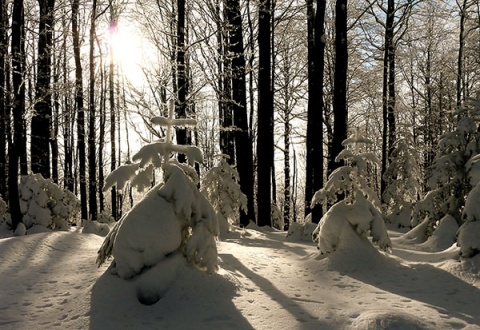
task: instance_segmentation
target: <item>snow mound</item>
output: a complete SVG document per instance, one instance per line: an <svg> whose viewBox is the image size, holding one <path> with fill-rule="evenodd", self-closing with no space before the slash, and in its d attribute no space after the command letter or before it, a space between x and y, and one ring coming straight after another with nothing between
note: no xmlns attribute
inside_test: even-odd
<svg viewBox="0 0 480 330"><path fill-rule="evenodd" d="M422 243L426 241L427 239L426 229L429 224L429 219L425 218L422 222L406 233L399 238L402 240L407 240L412 241L415 243Z"/></svg>
<svg viewBox="0 0 480 330"><path fill-rule="evenodd" d="M365 238L369 233L374 242L382 249L387 250L391 248L391 242L389 237L382 217L378 210L359 193L353 204L349 204L345 201L339 202L332 207L322 218L317 228L313 234L314 240L318 242L318 247L322 254L328 254L336 251L338 247L345 246L345 231L349 234L352 228L361 237Z"/></svg>
<svg viewBox="0 0 480 330"><path fill-rule="evenodd" d="M348 221L344 221L338 231L339 234L336 243L336 248L334 253L325 254L317 256L317 259L324 259L320 261L326 268L344 273L356 273L359 271L374 271L383 268L388 264L395 266L395 261L384 255L373 246L367 237L358 235L354 227Z"/></svg>
<svg viewBox="0 0 480 330"><path fill-rule="evenodd" d="M435 230L432 235L428 237L427 241L420 245L429 251L433 252L438 251L442 251L450 247L455 243L456 239L456 233L458 229L458 225L454 217L447 214L438 223Z"/></svg>
<svg viewBox="0 0 480 330"><path fill-rule="evenodd" d="M102 264L111 254L114 258L113 269L122 279L131 278L145 270L156 265L170 255L178 251L182 253L189 262L200 269L212 274L217 270L217 258L216 239L219 233L218 224L215 212L203 194L199 192L196 186L187 176L180 167L175 164L163 164L165 183L161 183L154 187L111 229L98 253L97 264Z"/></svg>
<svg viewBox="0 0 480 330"><path fill-rule="evenodd" d="M181 243L181 224L177 219L173 205L167 201L157 193L162 184L155 187L137 204L126 214L118 228L118 232L115 238L112 252L115 262L115 267L119 276L123 278L129 278L137 274L145 267L150 267L156 264L168 254L177 250Z"/></svg>
<svg viewBox="0 0 480 330"><path fill-rule="evenodd" d="M374 330L384 330L382 329L398 330L407 329L412 330L419 329L419 330L427 328L426 323L411 314L396 312L398 311L380 311L376 310L374 311L366 311L361 314L354 320L349 328L351 329Z"/></svg>
<svg viewBox="0 0 480 330"><path fill-rule="evenodd" d="M318 225L310 222L306 222L302 223L292 222L289 227L288 234L287 232L286 240L292 242L312 242L312 235Z"/></svg>
<svg viewBox="0 0 480 330"><path fill-rule="evenodd" d="M82 232L85 233L90 233L105 237L106 236L107 236L110 230L110 226L108 224L99 222L100 221L94 221L84 220Z"/></svg>
<svg viewBox="0 0 480 330"><path fill-rule="evenodd" d="M480 221L470 221L463 224L460 228L458 232L458 244L461 248L461 255L467 257L474 256L480 252Z"/></svg>

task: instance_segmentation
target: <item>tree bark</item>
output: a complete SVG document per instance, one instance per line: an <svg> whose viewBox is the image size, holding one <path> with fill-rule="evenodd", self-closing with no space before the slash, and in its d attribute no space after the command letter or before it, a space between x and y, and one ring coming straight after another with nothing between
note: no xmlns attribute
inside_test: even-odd
<svg viewBox="0 0 480 330"><path fill-rule="evenodd" d="M342 143L347 137L348 113L346 99L347 73L348 61L347 36L347 0L336 0L335 11L336 15L335 20L335 61L334 84L333 114L334 118L332 146L332 154L329 163L329 171L332 172L337 168L343 165L343 161L336 161L335 159L343 149Z"/></svg>
<svg viewBox="0 0 480 330"><path fill-rule="evenodd" d="M38 54L37 63L37 75L35 91L36 102L34 106L34 112L31 123L31 168L33 173L39 173L45 178L50 178L50 151L49 147L50 137L50 123L52 115L52 108L51 99L52 97L50 79L51 81L51 52L53 44L52 34L54 22L54 0L39 0L40 15L39 26Z"/></svg>
<svg viewBox="0 0 480 330"><path fill-rule="evenodd" d="M247 113L246 80L246 73L245 71L246 63L244 51L242 22L240 8L240 4L238 0L227 0L227 16L230 28L229 43L229 52L232 56L231 66L232 68L232 95L233 117L235 128L235 149L237 169L239 174L239 180L240 188L247 198L247 213L241 210L240 223L243 226L247 226L250 221L255 221L254 197L253 166L253 147L249 132Z"/></svg>
<svg viewBox="0 0 480 330"><path fill-rule="evenodd" d="M95 61L94 57L95 49L96 22L97 10L97 0L92 0L92 6L91 21L89 39L89 44L90 48L89 53L89 124L88 147L89 196L89 217L92 221L97 219L97 191L96 168L96 149L95 145L96 141L96 126L95 128L96 121L95 98Z"/></svg>
<svg viewBox="0 0 480 330"><path fill-rule="evenodd" d="M271 226L271 172L273 164L273 150L274 146L273 133L273 97L271 87L271 53L270 44L271 4L270 0L264 0L259 2L259 24L258 33L259 55L258 92L258 128L257 151L257 161L258 165L257 174L257 192L258 226Z"/></svg>
<svg viewBox="0 0 480 330"><path fill-rule="evenodd" d="M5 98L5 85L6 65L5 60L7 55L6 32L7 28L6 3L7 2L3 1L0 4L0 197L6 200L7 182L6 166L7 164L6 154L7 142L7 134L11 134L6 129L6 121L9 120L9 116L7 116L7 112Z"/></svg>
<svg viewBox="0 0 480 330"><path fill-rule="evenodd" d="M217 28L217 47L218 57L217 61L218 77L218 89L217 93L218 99L219 118L220 130L220 149L223 154L228 156L227 162L231 165L235 163L234 143L232 139L233 135L229 130L231 129L233 116L232 116L230 104L231 100L231 91L227 94L227 85L230 86L231 76L231 67L230 62L227 57L228 51L228 27L224 27L226 22L222 20L222 16L220 10L220 4L218 1L216 4ZM224 10L224 16L226 16L226 10ZM230 117L230 122L226 119Z"/></svg>
<svg viewBox="0 0 480 330"><path fill-rule="evenodd" d="M177 39L176 48L177 50L176 54L177 56L176 60L177 70L177 87L176 118L186 118L186 88L187 82L185 60L185 0L177 0ZM186 128L176 127L176 134L177 144L183 145L187 144L187 132ZM179 154L177 159L181 162L185 162L186 158L184 154Z"/></svg>
<svg viewBox="0 0 480 330"><path fill-rule="evenodd" d="M66 92L63 98L63 118L64 116L63 126L64 159L64 187L73 193L74 189L73 168L73 162L72 131L71 126L73 121L70 93ZM64 38L62 46L62 62L63 72L67 72L69 71L67 51L67 38ZM62 23L63 31L68 31L68 26L65 8L62 18ZM68 84L68 78L65 73L63 76L63 83L66 87Z"/></svg>
<svg viewBox="0 0 480 330"><path fill-rule="evenodd" d="M385 24L384 53L383 64L383 81L382 104L382 117L383 121L382 138L382 153L381 186L381 195L382 197L387 185L384 175L389 164L389 157L393 146L395 131L395 120L393 111L394 111L395 102L394 81L394 26L394 17L395 9L393 0L388 0L387 13Z"/></svg>
<svg viewBox="0 0 480 330"><path fill-rule="evenodd" d="M15 0L13 5L12 18L12 39L11 43L12 65L12 78L14 99L13 100L13 137L9 139L9 173L8 177L9 197L9 206L12 222L12 228L14 232L21 221L22 223L22 215L20 209L18 185L18 177L19 151L25 134L23 122L23 118L25 110L25 86L24 82L25 76L25 56L23 42L25 34L24 23L24 11L23 0Z"/></svg>
<svg viewBox="0 0 480 330"><path fill-rule="evenodd" d="M308 54L308 104L307 115L306 160L305 204L305 217L312 212L312 223L318 223L322 215L322 205L318 204L311 208L310 206L314 193L323 187L323 177L324 173L323 158L323 88L324 66L325 39L324 32L324 25L326 2L325 0L317 0L316 13L313 8L313 0L307 1L307 22Z"/></svg>
<svg viewBox="0 0 480 330"><path fill-rule="evenodd" d="M79 168L80 190L81 212L81 220L88 219L87 204L86 172L85 137L85 113L83 97L83 70L80 55L80 40L78 24L79 8L79 0L73 0L72 5L72 31L75 66L75 96L77 112L78 112L77 119L77 138L78 150Z"/></svg>
<svg viewBox="0 0 480 330"><path fill-rule="evenodd" d="M464 0L460 9L460 16L459 39L459 45L457 65L457 70L456 93L456 99L457 109L460 108L463 100L462 95L462 87L464 79L463 61L465 44L465 25L467 4L468 0Z"/></svg>
<svg viewBox="0 0 480 330"><path fill-rule="evenodd" d="M54 88L53 93L53 117L51 121L51 127L50 129L52 133L50 137L50 145L52 157L51 162L51 178L54 183L58 184L58 172L59 150L58 146L59 126L60 109L59 94L58 88ZM59 86L60 74L61 69L60 61L54 53L53 62L54 63L53 70L53 86Z"/></svg>
<svg viewBox="0 0 480 330"><path fill-rule="evenodd" d="M101 52L101 48L99 46L100 56L100 61L99 65L100 71L100 95L101 95L99 104L100 104L99 142L98 147L98 177L99 185L100 189L98 189L99 197L99 202L100 212L104 211L105 207L104 202L103 185L104 187L104 173L103 154L105 138L106 122L106 94L107 90L106 86L105 71L106 71L103 60L103 56Z"/></svg>
<svg viewBox="0 0 480 330"><path fill-rule="evenodd" d="M109 50L109 94L110 116L110 125L111 161L111 173L116 169L116 107L115 100L114 77L114 51L113 44L111 44ZM117 201L117 192L115 186L111 188L111 201L112 215L116 221L118 220ZM113 14L113 9L111 9L111 13L110 30L111 38L115 32L116 34L117 24L116 19Z"/></svg>

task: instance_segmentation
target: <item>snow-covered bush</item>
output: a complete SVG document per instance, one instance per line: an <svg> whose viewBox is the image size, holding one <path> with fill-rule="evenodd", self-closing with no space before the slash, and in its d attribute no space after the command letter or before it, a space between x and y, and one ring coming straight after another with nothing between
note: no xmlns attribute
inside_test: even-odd
<svg viewBox="0 0 480 330"><path fill-rule="evenodd" d="M231 225L239 225L239 210L247 211L247 201L246 197L241 191L239 183L239 176L237 170L229 165L227 161L222 157L216 166L210 169L205 175L202 181L201 187L201 191L208 199L216 212L220 228L220 233L227 233L231 231Z"/></svg>
<svg viewBox="0 0 480 330"><path fill-rule="evenodd" d="M196 177L196 173L190 165L203 160L201 150L193 146L173 145L171 139L173 126L190 126L195 124L193 120L173 119L173 104L170 104L170 118L156 117L151 119L152 123L167 126L167 141L158 141L145 146L132 158L136 163L125 165L112 172L107 178L104 190L108 190L111 186L116 185L118 189L122 189L128 180L132 185L142 189L148 187L151 179L152 167L162 168L164 181L149 190L143 198L111 229L98 253L97 264L102 264L110 255L114 257L113 268L120 277L129 278L139 274L143 269L155 266L172 255L181 254L189 263L210 274L216 271L218 260L216 241L219 231L215 211L204 195L200 193L196 185L197 180L192 181L191 177ZM179 163L169 157L172 152L182 153L187 156L189 165Z"/></svg>
<svg viewBox="0 0 480 330"><path fill-rule="evenodd" d="M312 233L317 229L318 224L311 222L312 214L311 212L305 217L304 222L292 222L289 226L287 235L286 239L290 241L312 241Z"/></svg>
<svg viewBox="0 0 480 330"><path fill-rule="evenodd" d="M447 215L452 216L460 226L458 242L462 247L462 254L470 255L474 244L468 244L466 237L472 237L472 233L461 233L471 225L461 226L466 221L476 221L477 217L476 205L479 197L476 186L480 177L480 169L477 164L480 150L480 135L477 124L480 113L480 101L472 101L468 106L461 110L457 126L455 130L444 135L439 142L438 151L432 165L429 169L427 180L427 185L431 189L417 205L413 215L412 224L415 225L427 218L426 235L430 236L435 231L440 220Z"/></svg>
<svg viewBox="0 0 480 330"><path fill-rule="evenodd" d="M410 132L404 131L399 133L394 145L394 148L390 157L390 163L386 170L384 177L386 184L386 188L383 194L383 200L387 208L387 219L392 223L402 226L411 226L411 213L420 196L422 175L418 160L420 159L414 143L413 136Z"/></svg>
<svg viewBox="0 0 480 330"><path fill-rule="evenodd" d="M27 230L35 225L38 225L52 229L67 229L72 224L76 223L78 214L80 209L80 203L74 194L66 189L62 189L50 179L45 179L39 174L33 174L22 177L19 186L20 209L23 216L22 220Z"/></svg>
<svg viewBox="0 0 480 330"><path fill-rule="evenodd" d="M337 161L344 160L346 164L332 172L324 188L316 192L312 200L312 207L316 204L327 201L333 203L337 201L339 194L343 195L344 199L336 203L322 218L312 236L314 240L318 243L318 247L322 254L328 254L334 252L344 238L349 236L346 231L354 231L360 236L366 238L369 234L382 250L387 250L391 248L391 242L387 232L381 211L380 203L376 194L368 185L365 179L368 163L379 163L378 159L371 153L358 153L358 143L372 143L368 140L357 135L355 138L346 139L343 143L345 147L353 145L355 150L344 149L337 157Z"/></svg>
<svg viewBox="0 0 480 330"><path fill-rule="evenodd" d="M271 206L271 219L273 228L280 230L284 230L285 223L284 220L282 213L277 205L278 204L272 203Z"/></svg>
<svg viewBox="0 0 480 330"><path fill-rule="evenodd" d="M458 230L457 235L458 239L457 242L461 249L462 256L469 257L476 255L480 252L480 191L480 154L477 154L470 159L467 163L466 168L468 175L468 179L469 185L473 187L468 194L465 203L462 214L462 221L465 221Z"/></svg>

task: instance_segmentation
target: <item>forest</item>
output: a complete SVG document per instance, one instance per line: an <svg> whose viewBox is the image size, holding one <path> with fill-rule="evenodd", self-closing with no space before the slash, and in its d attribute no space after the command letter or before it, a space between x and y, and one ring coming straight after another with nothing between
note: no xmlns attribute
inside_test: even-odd
<svg viewBox="0 0 480 330"><path fill-rule="evenodd" d="M0 16L0 191L3 216L14 231L21 222L28 228L37 223L61 227L53 218L77 217L90 221L110 216L117 221L139 200L130 183L121 188L106 185L106 177L121 166L132 164L132 156L143 146L167 138L167 129L153 125L150 119L156 116L168 117L170 103L176 119L195 119L195 125L175 126L174 136L177 145L194 145L202 151L204 161L194 167L201 178L222 159L233 169L246 203L238 208L237 225L246 226L251 222L287 231L294 223L318 222L338 199L353 203L362 196L374 205L384 221L409 228L425 222L425 234L430 236L444 219L455 220L459 241L466 239L461 251L467 256L476 254L480 248L475 199L479 198L477 167L480 152L479 113L480 2L473 0L440 1L428 0L336 0L268 0L255 2L234 0L149 1L145 0L2 0ZM78 200L80 215L74 214L75 207L53 210L43 216L24 203L32 198L24 188L28 184L54 185L63 199ZM151 187L159 173L152 170ZM185 156L179 153L178 162L186 162Z"/></svg>

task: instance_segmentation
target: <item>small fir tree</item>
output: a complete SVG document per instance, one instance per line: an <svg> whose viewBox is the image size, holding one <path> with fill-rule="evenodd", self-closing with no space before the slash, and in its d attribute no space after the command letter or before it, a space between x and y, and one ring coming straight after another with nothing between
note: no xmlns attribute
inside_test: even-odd
<svg viewBox="0 0 480 330"><path fill-rule="evenodd" d="M415 208L412 219L412 226L424 221L428 221L425 227L427 237L433 234L441 219L448 215L452 216L457 222L460 227L469 216L467 211L462 217L462 210L465 205L466 197L474 186L475 181L470 179L476 166L472 166L475 162L475 156L479 154L480 148L480 134L477 126L477 122L480 111L479 101L474 101L459 112L457 128L453 131L447 133L440 139L436 156L432 165L428 170L427 185L430 190Z"/></svg>
<svg viewBox="0 0 480 330"><path fill-rule="evenodd" d="M102 264L110 256L114 256L113 269L121 278L129 278L138 274L145 268L154 266L166 259L181 255L190 263L211 274L217 270L217 258L216 239L219 233L217 218L214 209L203 194L197 188L198 177L193 167L194 163L203 161L203 155L198 147L186 145L175 145L171 142L173 126L195 126L195 119L173 119L173 101L169 109L169 117L153 117L150 122L167 128L166 139L146 145L133 157L134 163L122 166L111 173L107 178L104 190L108 190L111 186L115 185L122 190L128 181L141 190L149 187L152 177L152 168L160 168L163 172L163 181L149 190L138 204L133 207L110 231L98 253L97 264ZM181 153L187 156L188 164L181 164L169 156L174 153Z"/></svg>
<svg viewBox="0 0 480 330"><path fill-rule="evenodd" d="M410 226L411 214L420 196L422 175L418 159L420 158L415 147L413 135L405 130L400 132L394 145L394 149L390 158L390 163L384 175L384 178L387 185L383 197L387 213L387 219L392 223L398 224L400 226Z"/></svg>
<svg viewBox="0 0 480 330"><path fill-rule="evenodd" d="M237 170L228 164L223 154L217 165L212 168L206 173L201 186L201 192L205 195L212 205L216 213L220 228L221 234L231 232L231 225L239 225L240 217L240 209L247 213L247 200L245 194L242 193L239 183L239 176Z"/></svg>
<svg viewBox="0 0 480 330"><path fill-rule="evenodd" d="M378 164L379 162L375 155L369 152L359 153L359 145L372 143L367 139L362 137L357 133L356 137L344 140L343 144L345 148L337 157L336 161L344 160L346 165L339 168L332 172L324 188L316 192L311 205L326 202L335 203L322 218L313 234L313 238L318 243L318 247L322 254L328 254L334 252L342 243L342 238L346 237L345 230L353 230L364 239L369 233L380 248L386 250L391 248L391 243L386 229L381 210L380 203L376 194L369 186L366 180L367 164ZM343 200L337 201L339 196L343 196ZM353 146L353 150L349 150L348 146Z"/></svg>

